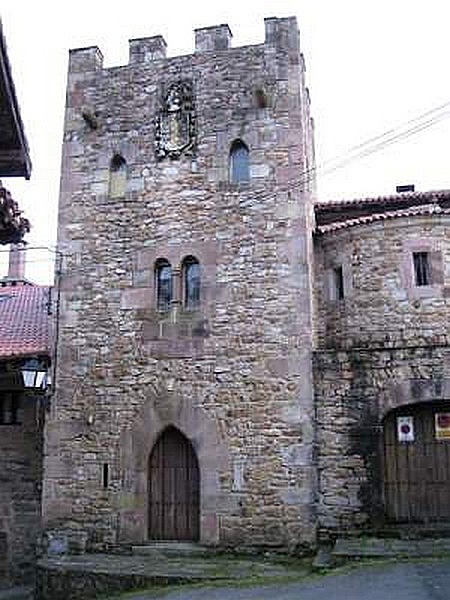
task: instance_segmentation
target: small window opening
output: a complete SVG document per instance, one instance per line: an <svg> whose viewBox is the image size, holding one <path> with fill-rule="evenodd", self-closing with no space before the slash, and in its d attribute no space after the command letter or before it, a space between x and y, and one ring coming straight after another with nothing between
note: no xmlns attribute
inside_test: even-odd
<svg viewBox="0 0 450 600"><path fill-rule="evenodd" d="M17 394L11 393L5 393L0 396L0 425L16 425L20 424L19 417L19 398Z"/></svg>
<svg viewBox="0 0 450 600"><path fill-rule="evenodd" d="M108 488L109 484L109 467L108 463L104 463L103 465L102 472L102 480L103 488L106 489Z"/></svg>
<svg viewBox="0 0 450 600"><path fill-rule="evenodd" d="M170 264L163 259L156 262L155 272L157 303L158 310L163 311L167 311L170 309L170 305L172 301L172 270Z"/></svg>
<svg viewBox="0 0 450 600"><path fill-rule="evenodd" d="M335 292L335 296L337 300L344 300L344 285L343 270L342 266L334 267L334 278Z"/></svg>
<svg viewBox="0 0 450 600"><path fill-rule="evenodd" d="M257 108L262 109L267 108L268 104L267 96L263 89L256 89L254 93L254 100Z"/></svg>
<svg viewBox="0 0 450 600"><path fill-rule="evenodd" d="M426 286L432 284L431 276L431 272L429 256L429 252L413 252L413 258L415 281L416 286Z"/></svg>
<svg viewBox="0 0 450 600"><path fill-rule="evenodd" d="M126 167L126 162L124 158L119 154L114 154L113 158L111 160L110 167L110 171L112 172L116 172Z"/></svg>
<svg viewBox="0 0 450 600"><path fill-rule="evenodd" d="M232 143L230 154L230 179L232 183L244 183L250 181L249 160L249 151L246 145L241 140L237 140Z"/></svg>
<svg viewBox="0 0 450 600"><path fill-rule="evenodd" d="M198 308L200 301L200 266L198 261L193 257L188 257L183 262L183 275L184 297L184 306L188 309L193 309Z"/></svg>
<svg viewBox="0 0 450 600"><path fill-rule="evenodd" d="M112 158L110 164L109 194L112 197L119 197L125 195L127 175L127 164L125 160L121 155L116 153Z"/></svg>

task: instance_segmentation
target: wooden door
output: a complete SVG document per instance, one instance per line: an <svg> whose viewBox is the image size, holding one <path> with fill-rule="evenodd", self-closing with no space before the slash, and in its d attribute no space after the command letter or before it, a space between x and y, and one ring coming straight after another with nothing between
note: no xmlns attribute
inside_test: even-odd
<svg viewBox="0 0 450 600"><path fill-rule="evenodd" d="M149 460L149 527L148 538L155 540L189 540L194 541L199 539L199 513L200 481L197 457L191 443L180 431L173 427L169 427L161 434L152 451Z"/></svg>
<svg viewBox="0 0 450 600"><path fill-rule="evenodd" d="M384 502L387 519L399 522L429 522L450 521L450 439L437 439L435 414L450 413L450 401L405 407L395 410L386 417L384 427ZM412 417L414 439L410 441L398 441L397 417Z"/></svg>

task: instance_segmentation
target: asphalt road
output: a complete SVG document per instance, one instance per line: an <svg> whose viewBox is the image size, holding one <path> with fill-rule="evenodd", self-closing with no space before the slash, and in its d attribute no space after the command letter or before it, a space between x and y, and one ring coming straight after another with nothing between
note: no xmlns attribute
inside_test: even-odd
<svg viewBox="0 0 450 600"><path fill-rule="evenodd" d="M370 566L363 566L349 572L314 578L304 582L265 586L265 587L181 589L163 595L164 600L450 600L450 559L419 562L381 564ZM127 596L128 600L148 600L156 596L141 593Z"/></svg>

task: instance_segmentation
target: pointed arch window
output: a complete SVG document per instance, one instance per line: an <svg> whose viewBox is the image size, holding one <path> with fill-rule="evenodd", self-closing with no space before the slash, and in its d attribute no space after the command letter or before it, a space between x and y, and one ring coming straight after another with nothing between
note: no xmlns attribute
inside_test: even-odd
<svg viewBox="0 0 450 600"><path fill-rule="evenodd" d="M109 189L109 195L112 197L120 197L125 195L127 175L127 164L125 159L119 154L117 153L113 155L110 164Z"/></svg>
<svg viewBox="0 0 450 600"><path fill-rule="evenodd" d="M200 265L197 259L192 256L184 258L182 271L183 275L184 302L184 306L188 309L192 310L197 308L200 304L200 286L201 280Z"/></svg>
<svg viewBox="0 0 450 600"><path fill-rule="evenodd" d="M230 179L231 183L244 183L250 181L249 158L249 150L245 143L241 140L236 140L231 144L230 155Z"/></svg>
<svg viewBox="0 0 450 600"><path fill-rule="evenodd" d="M155 275L156 301L158 310L163 311L169 311L172 298L172 271L170 263L165 259L159 259L155 265Z"/></svg>

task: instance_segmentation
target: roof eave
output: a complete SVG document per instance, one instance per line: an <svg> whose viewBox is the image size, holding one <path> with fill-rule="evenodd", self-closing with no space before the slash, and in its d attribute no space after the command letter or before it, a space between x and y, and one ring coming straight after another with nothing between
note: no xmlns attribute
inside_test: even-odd
<svg viewBox="0 0 450 600"><path fill-rule="evenodd" d="M3 26L0 18L0 75L2 86L4 90L9 111L10 119L10 125L15 134L19 144L13 149L9 149L0 153L0 177L9 176L30 178L32 166L27 142L21 117L10 65L8 58L5 38L3 34Z"/></svg>

